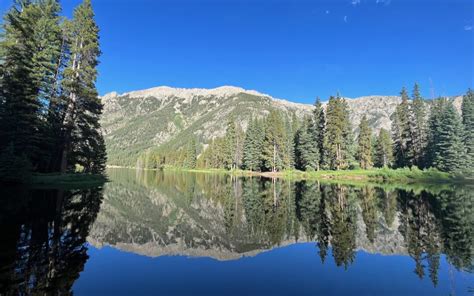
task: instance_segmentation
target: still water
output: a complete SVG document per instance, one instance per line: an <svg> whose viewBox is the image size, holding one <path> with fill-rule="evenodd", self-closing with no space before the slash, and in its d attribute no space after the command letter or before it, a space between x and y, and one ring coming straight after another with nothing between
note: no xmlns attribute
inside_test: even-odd
<svg viewBox="0 0 474 296"><path fill-rule="evenodd" d="M326 184L315 182L232 177L223 175L142 171L114 169L108 172L111 181L102 188L67 190L52 190L1 188L0 209L0 295L58 294L93 295L472 295L474 290L473 262L474 236L474 187L445 185L433 186L383 186Z"/></svg>

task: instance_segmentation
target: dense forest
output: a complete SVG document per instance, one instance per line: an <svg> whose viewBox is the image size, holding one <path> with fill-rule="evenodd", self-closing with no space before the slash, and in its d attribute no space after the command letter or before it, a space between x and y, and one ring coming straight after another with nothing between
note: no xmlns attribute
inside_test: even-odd
<svg viewBox="0 0 474 296"><path fill-rule="evenodd" d="M253 171L270 172L295 169L306 171L355 169L415 167L422 169L435 168L441 171L459 174L468 174L473 172L474 152L474 93L471 89L464 95L460 115L451 99L445 98L426 100L420 94L419 86L415 84L411 98L404 87L401 92L401 102L392 116L392 131L381 129L377 135L372 129L364 115L356 130L351 126L349 110L346 100L338 96L330 97L325 109L318 98L312 115L301 120L294 116L290 118L278 111L272 111L264 118L256 118L251 121L245 132L240 124L233 119L229 120L224 137L214 139L201 149L197 145L193 138L187 146L177 150L169 151L161 149L147 151L137 160L137 167L155 169L166 165L192 169L197 168L242 169ZM358 131L356 136L354 130Z"/></svg>
<svg viewBox="0 0 474 296"><path fill-rule="evenodd" d="M58 0L17 0L4 16L0 38L0 180L8 182L25 182L31 172L45 173L81 171L87 173L100 173L105 169L106 157L105 146L99 123L102 107L95 85L97 74L98 57L100 56L98 27L94 20L94 14L90 0L86 0L75 9L71 20L61 16L61 8Z"/></svg>

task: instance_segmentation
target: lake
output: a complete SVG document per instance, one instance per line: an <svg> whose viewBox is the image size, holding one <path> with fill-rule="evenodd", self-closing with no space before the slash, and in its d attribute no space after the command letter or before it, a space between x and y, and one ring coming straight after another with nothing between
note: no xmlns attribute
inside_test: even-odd
<svg viewBox="0 0 474 296"><path fill-rule="evenodd" d="M473 262L474 236L474 187L465 185L348 185L310 181L235 177L219 174L141 171L126 169L109 169L110 182L102 188L64 190L13 188L1 188L0 209L0 295L58 294L93 295L472 295L474 290Z"/></svg>

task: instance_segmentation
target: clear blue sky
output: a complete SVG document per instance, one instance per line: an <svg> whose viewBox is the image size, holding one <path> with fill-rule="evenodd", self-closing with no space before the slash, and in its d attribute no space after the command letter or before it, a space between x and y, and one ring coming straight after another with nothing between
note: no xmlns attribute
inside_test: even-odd
<svg viewBox="0 0 474 296"><path fill-rule="evenodd" d="M256 0L213 1L183 0L154 1L150 0L93 0L97 21L101 29L102 52L98 89L101 94L112 91L122 92L164 85L179 87L200 87L209 88L224 85L233 85L255 90L294 101L311 103L317 95L324 99L338 91L345 96L352 97L374 94L397 95L402 85L411 88L415 81L420 83L424 95L430 98L433 91L437 95L454 95L463 93L474 84L473 12L474 0L365 0L286 1ZM64 14L71 15L72 9L81 0L63 0ZM3 13L11 4L12 0L0 0L0 9Z"/></svg>

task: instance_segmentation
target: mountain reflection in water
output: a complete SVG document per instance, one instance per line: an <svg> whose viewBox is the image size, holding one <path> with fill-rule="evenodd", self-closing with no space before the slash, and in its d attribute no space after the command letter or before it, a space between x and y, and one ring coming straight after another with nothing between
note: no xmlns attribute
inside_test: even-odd
<svg viewBox="0 0 474 296"><path fill-rule="evenodd" d="M88 240L96 246L107 245L149 256L174 255L207 256L222 260L234 259L247 255L252 255L277 246L298 242L317 241L318 250L315 254L325 261L328 255L328 248L332 247L332 256L338 266L348 268L354 260L355 251L359 249L372 253L411 255L416 264L415 273L420 277L429 276L436 285L440 253L446 254L450 263L458 269L472 271L473 229L474 218L473 213L474 195L471 187L436 186L429 188L422 187L406 190L368 186L347 186L306 181L298 182L257 178L237 178L226 175L174 172L158 173L151 171L111 170L110 175L114 182L108 184L103 205Z"/></svg>
<svg viewBox="0 0 474 296"><path fill-rule="evenodd" d="M31 294L35 292L70 291L88 259L88 248L109 246L115 249L153 257L168 255L182 255L194 257L208 257L222 261L251 257L276 247L305 242L314 244L314 255L324 264L331 259L341 270L350 270L359 251L374 254L411 256L414 267L405 271L407 277L429 278L433 287L438 286L440 263L444 257L450 266L472 278L474 229L474 187L452 185L422 186L356 185L326 184L313 181L298 181L235 177L229 175L176 172L137 171L126 169L112 169L108 172L111 180L104 189L59 191L55 190L12 191L2 200L0 219L3 239L0 248L0 294Z"/></svg>

